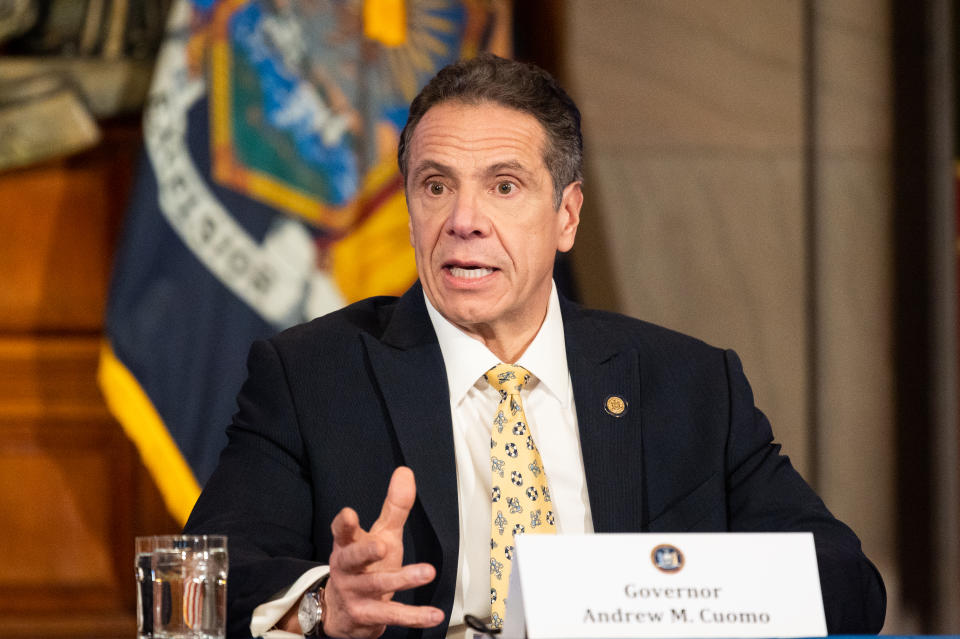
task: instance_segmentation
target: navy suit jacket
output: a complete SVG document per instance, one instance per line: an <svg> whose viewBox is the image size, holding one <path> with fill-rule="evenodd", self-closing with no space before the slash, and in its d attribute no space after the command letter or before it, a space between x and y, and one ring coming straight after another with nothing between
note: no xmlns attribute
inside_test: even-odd
<svg viewBox="0 0 960 639"><path fill-rule="evenodd" d="M227 445L188 522L186 531L229 534L228 635L247 636L251 611L317 563L326 563L332 548L331 522L341 507L353 506L366 529L378 516L392 471L407 464L416 475L418 495L404 531L404 562L430 562L438 570L434 583L395 596L404 603L434 605L450 613L455 589L459 540L456 472L447 380L440 349L418 283L401 298L374 297L254 344ZM568 364L573 385L588 492L596 532L813 531L829 632L879 632L885 613L885 593L880 575L862 553L855 533L833 517L773 442L769 422L757 409L737 356L681 334L621 315L584 309L561 299ZM441 638L447 623L424 631L388 627L387 636ZM626 411L616 418L603 408L611 394L626 400Z"/></svg>

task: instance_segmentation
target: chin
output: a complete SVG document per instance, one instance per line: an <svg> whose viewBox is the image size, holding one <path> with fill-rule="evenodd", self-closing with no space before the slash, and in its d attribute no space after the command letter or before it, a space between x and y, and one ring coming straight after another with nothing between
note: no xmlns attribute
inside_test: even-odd
<svg viewBox="0 0 960 639"><path fill-rule="evenodd" d="M466 327L488 323L494 319L494 315L489 311L493 310L487 305L474 303L464 304L450 305L443 309L438 308L445 317L454 324Z"/></svg>
<svg viewBox="0 0 960 639"><path fill-rule="evenodd" d="M447 314L451 321L456 324L464 326L470 326L483 324L489 322L491 318L486 313L476 312L468 310L457 309Z"/></svg>
<svg viewBox="0 0 960 639"><path fill-rule="evenodd" d="M435 291L437 295L428 295L436 308L448 321L463 326L488 323L496 319L502 294L497 291L473 289L459 289L442 286Z"/></svg>

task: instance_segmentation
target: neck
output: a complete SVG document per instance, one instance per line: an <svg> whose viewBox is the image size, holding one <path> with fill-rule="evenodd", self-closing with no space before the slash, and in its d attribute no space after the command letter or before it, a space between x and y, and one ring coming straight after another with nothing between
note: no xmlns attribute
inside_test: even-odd
<svg viewBox="0 0 960 639"><path fill-rule="evenodd" d="M532 342L536 335L537 331L535 331L524 339L500 339L496 336L492 336L488 337L471 333L479 338L484 344L502 363L513 364L520 358Z"/></svg>
<svg viewBox="0 0 960 639"><path fill-rule="evenodd" d="M536 337L545 319L548 305L544 304L542 312L534 318L522 318L527 321L515 322L509 322L501 321L496 323L471 325L467 326L457 325L461 330L484 344L502 363L513 364L521 357Z"/></svg>
<svg viewBox="0 0 960 639"><path fill-rule="evenodd" d="M461 322L449 317L440 311L425 294L426 301L433 311L441 315L445 321L451 324L470 337L480 342L503 363L515 364L532 343L541 329L548 313L552 291L552 285L543 298L530 301L528 308L540 308L539 312L534 314L520 312L483 322Z"/></svg>

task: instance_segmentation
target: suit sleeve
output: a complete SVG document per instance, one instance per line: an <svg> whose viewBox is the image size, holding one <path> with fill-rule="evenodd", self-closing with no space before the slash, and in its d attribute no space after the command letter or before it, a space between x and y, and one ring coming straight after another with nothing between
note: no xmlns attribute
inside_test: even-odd
<svg viewBox="0 0 960 639"><path fill-rule="evenodd" d="M229 442L221 454L218 466L207 483L184 529L187 534L224 534L228 536L229 567L228 584L228 637L250 636L249 624L253 609L290 586L306 571L325 562L317 562L317 553L312 541L313 498L296 415L282 362L270 342L260 341L253 345L248 360L248 377L238 398L239 409L227 431Z"/></svg>
<svg viewBox="0 0 960 639"><path fill-rule="evenodd" d="M883 626L886 604L886 593L880 574L862 552L860 542L854 532L831 514L822 501L795 470L786 456L780 455L780 446L772 443L773 437L770 425L764 414L755 408L752 392L743 372L740 360L733 351L726 351L726 363L730 390L730 426L726 454L729 529L734 532L757 531L808 531L813 532L828 632L832 634L853 634L878 633Z"/></svg>

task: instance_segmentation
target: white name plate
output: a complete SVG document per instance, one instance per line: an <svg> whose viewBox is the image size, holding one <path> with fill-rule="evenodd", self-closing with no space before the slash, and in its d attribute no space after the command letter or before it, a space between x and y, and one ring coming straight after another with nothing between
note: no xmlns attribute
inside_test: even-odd
<svg viewBox="0 0 960 639"><path fill-rule="evenodd" d="M812 533L646 533L562 536L526 535L518 536L505 618L504 639L558 639L656 637L796 637L826 636L826 627Z"/></svg>

